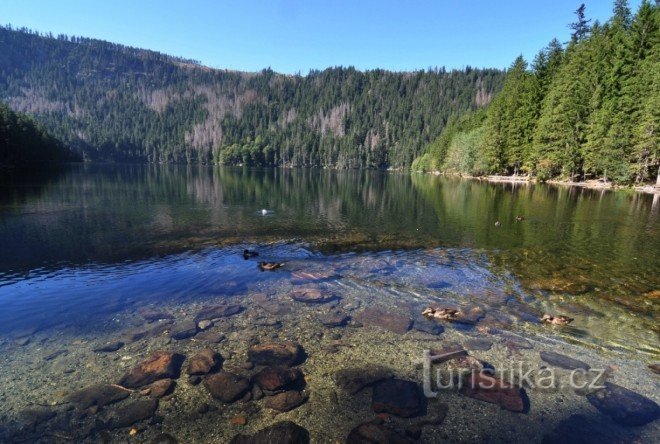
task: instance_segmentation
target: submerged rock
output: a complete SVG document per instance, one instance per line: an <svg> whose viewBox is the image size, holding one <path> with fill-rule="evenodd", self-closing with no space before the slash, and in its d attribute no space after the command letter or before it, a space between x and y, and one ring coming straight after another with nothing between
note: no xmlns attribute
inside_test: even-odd
<svg viewBox="0 0 660 444"><path fill-rule="evenodd" d="M175 380L169 379L163 379L153 383L149 388L150 390L150 396L154 398L160 398L164 396L168 395L173 391L176 384Z"/></svg>
<svg viewBox="0 0 660 444"><path fill-rule="evenodd" d="M297 391L287 391L268 397L265 402L265 407L282 412L286 412L294 409L303 404L307 401L308 397L305 393Z"/></svg>
<svg viewBox="0 0 660 444"><path fill-rule="evenodd" d="M492 348L493 342L486 339L477 338L469 340L465 343L465 347L471 350L486 351L490 350Z"/></svg>
<svg viewBox="0 0 660 444"><path fill-rule="evenodd" d="M93 406L100 408L113 403L123 400L129 396L129 391L113 385L107 384L96 384L70 394L67 398L68 401L78 405L79 408L83 410Z"/></svg>
<svg viewBox="0 0 660 444"><path fill-rule="evenodd" d="M273 392L279 391L300 384L304 382L304 377L302 371L297 368L292 368L271 366L263 369L253 377L254 382L262 389L266 391Z"/></svg>
<svg viewBox="0 0 660 444"><path fill-rule="evenodd" d="M374 421L369 421L360 424L351 430L346 440L346 444L370 444L374 443L393 444L412 444L414 441L392 429L384 425Z"/></svg>
<svg viewBox="0 0 660 444"><path fill-rule="evenodd" d="M379 308L367 308L357 316L357 320L362 323L368 325L376 326L398 334L404 334L410 329L412 322L411 317L397 313L390 312Z"/></svg>
<svg viewBox="0 0 660 444"><path fill-rule="evenodd" d="M34 429L38 425L48 421L55 417L58 414L54 411L49 409L43 408L37 408L35 409L27 409L20 412L19 415L21 422L25 424L29 429Z"/></svg>
<svg viewBox="0 0 660 444"><path fill-rule="evenodd" d="M170 313L160 310L153 308L145 308L138 311L138 312L146 321L151 322L156 322L162 320L171 320L175 317Z"/></svg>
<svg viewBox="0 0 660 444"><path fill-rule="evenodd" d="M231 316L239 313L243 310L242 306L235 304L217 304L219 305L210 306L202 308L198 313L195 318L196 321L207 320L213 320Z"/></svg>
<svg viewBox="0 0 660 444"><path fill-rule="evenodd" d="M97 347L92 350L95 352L114 352L118 350L124 346L124 342L120 341L114 341L116 342L111 342L107 343L104 345Z"/></svg>
<svg viewBox="0 0 660 444"><path fill-rule="evenodd" d="M612 383L606 382L605 387L587 395L587 400L602 413L608 416L616 422L625 426L642 426L657 419L660 415L660 408L657 403L637 393Z"/></svg>
<svg viewBox="0 0 660 444"><path fill-rule="evenodd" d="M257 365L276 365L292 366L301 363L305 357L304 349L297 343L288 341L276 342L252 345L248 350L248 360Z"/></svg>
<svg viewBox="0 0 660 444"><path fill-rule="evenodd" d="M180 340L186 339L192 337L198 332L198 328L197 323L193 320L185 320L176 323L172 325L170 331L170 335L173 339Z"/></svg>
<svg viewBox="0 0 660 444"><path fill-rule="evenodd" d="M187 375L204 375L219 370L222 365L223 359L221 355L213 350L209 349L203 349L189 359L187 370Z"/></svg>
<svg viewBox="0 0 660 444"><path fill-rule="evenodd" d="M590 366L583 362L569 357L561 354L550 351L541 351L540 356L543 361L551 365L565 369L571 370L576 369L580 369L589 370Z"/></svg>
<svg viewBox="0 0 660 444"><path fill-rule="evenodd" d="M427 401L419 385L412 381L396 379L389 379L378 382L374 387L372 397L372 410L377 413L388 413L397 416L407 418L426 414L427 405Z"/></svg>
<svg viewBox="0 0 660 444"><path fill-rule="evenodd" d="M454 359L465 357L469 354L468 353L463 346L457 343L450 343L439 349L430 349L430 355L432 362L439 363L445 362Z"/></svg>
<svg viewBox="0 0 660 444"><path fill-rule="evenodd" d="M214 374L206 378L204 381L205 386L213 397L225 403L231 403L243 397L250 390L250 382L248 379L230 372L222 371L220 373Z"/></svg>
<svg viewBox="0 0 660 444"><path fill-rule="evenodd" d="M464 376L463 384L460 391L463 395L486 402L496 404L502 408L514 412L523 413L527 411L529 407L526 396L523 389L510 385L499 379L482 373L473 373Z"/></svg>
<svg viewBox="0 0 660 444"><path fill-rule="evenodd" d="M351 394L355 394L364 388L377 382L394 377L392 371L384 367L375 366L373 367L353 368L341 369L335 374L334 379L339 387Z"/></svg>
<svg viewBox="0 0 660 444"><path fill-rule="evenodd" d="M588 444L597 443L620 444L637 444L642 443L636 434L607 422L602 421L579 414L574 414L558 423L554 430L543 437L542 444Z"/></svg>
<svg viewBox="0 0 660 444"><path fill-rule="evenodd" d="M337 327L342 327L346 325L350 321L351 317L340 311L333 311L328 313L322 314L318 316L319 321L325 326L330 328Z"/></svg>
<svg viewBox="0 0 660 444"><path fill-rule="evenodd" d="M413 325L413 329L434 335L439 335L443 333L445 329L442 325L434 321L428 319L424 317L419 317L415 319Z"/></svg>
<svg viewBox="0 0 660 444"><path fill-rule="evenodd" d="M158 407L158 399L149 399L147 400L139 400L120 407L114 411L108 424L108 427L112 429L117 428L121 428L131 426L137 422L151 418L155 413Z"/></svg>
<svg viewBox="0 0 660 444"><path fill-rule="evenodd" d="M199 341L204 341L210 343L220 343L226 338L224 334L218 332L208 331L202 331L195 336L194 340Z"/></svg>
<svg viewBox="0 0 660 444"><path fill-rule="evenodd" d="M315 288L300 288L292 291L290 295L292 299L298 302L311 303L324 303L332 301L338 299L334 294L327 293Z"/></svg>
<svg viewBox="0 0 660 444"><path fill-rule="evenodd" d="M235 436L230 442L232 444L308 444L310 441L309 434L307 430L290 421L283 421L263 429L252 435L246 435L240 434Z"/></svg>
<svg viewBox="0 0 660 444"><path fill-rule="evenodd" d="M178 440L173 436L167 433L162 433L157 436L151 441L151 444L178 444Z"/></svg>
<svg viewBox="0 0 660 444"><path fill-rule="evenodd" d="M156 380L169 378L176 379L180 376L181 367L185 357L179 354L168 352L157 352L128 373L120 380L119 384L125 387L134 388L138 388L155 382Z"/></svg>

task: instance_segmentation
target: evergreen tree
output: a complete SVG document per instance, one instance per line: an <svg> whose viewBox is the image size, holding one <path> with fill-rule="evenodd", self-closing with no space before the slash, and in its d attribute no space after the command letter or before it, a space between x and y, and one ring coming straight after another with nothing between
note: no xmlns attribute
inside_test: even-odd
<svg viewBox="0 0 660 444"><path fill-rule="evenodd" d="M586 19L585 12L586 8L584 2L575 12L577 20L569 25L569 28L573 31L571 35L571 41L575 43L579 42L585 39L588 35L590 31L589 24L591 21L591 19Z"/></svg>

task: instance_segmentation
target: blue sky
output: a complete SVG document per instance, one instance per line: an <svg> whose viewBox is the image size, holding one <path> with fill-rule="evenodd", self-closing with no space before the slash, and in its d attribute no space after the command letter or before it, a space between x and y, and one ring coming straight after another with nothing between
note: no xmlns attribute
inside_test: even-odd
<svg viewBox="0 0 660 444"><path fill-rule="evenodd" d="M521 53L529 60L554 37L567 42L569 35L567 24L574 20L574 12L581 0L538 1L534 0L382 0L378 1L342 0L186 0L132 1L120 0L99 1L79 0L1 0L0 5L0 23L26 27L40 31L92 37L194 59L212 67L254 71L269 67L279 72L293 73L339 65L354 66L360 69L383 68L393 70L424 69L433 66L460 68L466 66L503 68L508 66ZM587 16L602 21L610 19L613 0L585 1ZM633 14L642 0L631 0Z"/></svg>

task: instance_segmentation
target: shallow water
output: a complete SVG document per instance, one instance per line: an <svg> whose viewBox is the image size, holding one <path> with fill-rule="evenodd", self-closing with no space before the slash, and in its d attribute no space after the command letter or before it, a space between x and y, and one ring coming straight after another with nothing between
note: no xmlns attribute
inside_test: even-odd
<svg viewBox="0 0 660 444"><path fill-rule="evenodd" d="M162 310L178 324L193 317L205 307L225 301L241 305L242 312L217 321L209 330L227 337L213 347L225 357L224 367L249 376L255 372L239 368L251 343L272 340L297 340L309 357L301 366L307 378L308 402L289 412L275 415L258 400L224 404L212 399L202 386L191 386L181 378L173 394L160 401L156 417L137 423L135 441L150 441L163 430L180 438L180 442L226 442L237 433L250 433L287 418L309 429L313 442L343 441L354 426L375 416L370 407L370 387L350 397L336 387L335 374L340 369L386 365L396 376L422 383L418 361L425 349L482 338L494 343L490 350L470 350L470 354L501 368L520 362L535 368L548 365L539 360L539 351L555 351L609 370L610 380L658 401L658 378L646 367L660 358L657 322L660 282L660 203L658 196L526 185L492 184L419 175L309 170L260 170L201 167L88 165L29 176L6 175L0 182L0 347L3 351L1 382L0 441L69 438L76 440L128 440L128 428L98 427L119 406L81 415L67 399L71 392L98 382L112 383L156 350L167 349L190 356L209 344L194 338L170 339L171 324L146 320L144 312ZM441 397L450 406L444 424L424 427L421 441L539 441L571 413L588 412L598 422L608 422L580 393L529 390L530 411L519 414L452 392ZM423 320L421 312L429 304L479 313L474 325ZM411 320L404 334L360 318L371 308ZM321 305L293 301L289 294L298 288L316 288L335 298ZM56 411L55 418L26 426L25 411L39 407ZM352 318L345 327L328 328L319 319L334 310ZM544 312L575 318L570 326L546 326L537 321ZM121 339L126 345L112 353L93 352L94 347ZM274 272L259 272L258 260L286 263ZM657 438L658 427L653 423L633 432L645 438ZM225 427L236 414L248 417L248 425ZM259 251L259 257L245 260L241 253L246 248ZM496 425L478 423L485 413L498 419ZM387 417L388 425L403 428L405 420ZM223 426L211 433L208 426L219 421Z"/></svg>

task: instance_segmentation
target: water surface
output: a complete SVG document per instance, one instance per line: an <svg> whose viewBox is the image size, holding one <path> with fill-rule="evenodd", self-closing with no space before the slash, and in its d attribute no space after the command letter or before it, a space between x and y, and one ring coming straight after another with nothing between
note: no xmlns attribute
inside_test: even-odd
<svg viewBox="0 0 660 444"><path fill-rule="evenodd" d="M312 322L319 313L340 309L355 316L368 307L380 307L411 317L412 331L425 332L419 317L424 306L435 305L481 310L478 326L445 325L444 337L475 337L502 332L532 339L545 348L570 350L574 356L630 365L634 372L649 372L645 367L660 358L657 317L660 294L660 201L659 196L538 185L496 184L431 176L376 172L135 165L83 165L52 172L3 175L0 184L0 334L12 354L8 367L21 366L28 381L40 365L31 360L37 354L65 349L44 372L63 385L80 383L80 375L72 374L75 360L89 360L89 346L75 354L72 344L111 340L143 326L142 311L160 309L183 319L211 302L236 301L248 309L235 322L215 326L225 334L248 335L230 344L231 353L243 353L250 337L302 337L317 342L317 335L332 337L322 325ZM301 271L315 276L308 284L339 296L329 307L307 309L287 296L299 284ZM343 335L353 340L353 353L379 339L356 324ZM29 388L6 382L7 409L19 411ZM568 328L550 328L537 322L544 312L568 315L576 319ZM142 337L121 352L143 354L156 346ZM322 435L329 424L311 424L309 429L326 439L339 439L345 431L339 425L336 434ZM278 272L259 272L258 259L286 263ZM267 299L291 305L287 310L270 312L259 305ZM89 382L103 377L107 361L94 363L100 369L81 378ZM204 440L203 431L193 432L179 417L172 425ZM259 258L245 260L241 254L246 247L260 252ZM401 356L393 365L410 365L410 358ZM327 352L320 348L317 360Z"/></svg>

